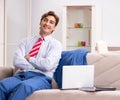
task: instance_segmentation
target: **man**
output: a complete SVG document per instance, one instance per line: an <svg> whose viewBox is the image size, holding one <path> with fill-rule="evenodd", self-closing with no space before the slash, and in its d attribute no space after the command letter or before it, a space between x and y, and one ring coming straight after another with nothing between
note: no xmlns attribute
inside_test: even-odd
<svg viewBox="0 0 120 100"><path fill-rule="evenodd" d="M13 62L14 66L19 69L13 77L7 78L1 81L0 82L0 100L25 100L27 96L31 95L34 91L38 90L47 89L51 89L52 87L51 83L53 75L54 72L58 64L61 57L61 52L62 50L61 43L52 37L51 34L55 29L59 21L59 17L52 11L50 11L42 15L40 22L40 30L39 35L34 36L24 39L19 46L18 50L15 53L14 59Z"/></svg>

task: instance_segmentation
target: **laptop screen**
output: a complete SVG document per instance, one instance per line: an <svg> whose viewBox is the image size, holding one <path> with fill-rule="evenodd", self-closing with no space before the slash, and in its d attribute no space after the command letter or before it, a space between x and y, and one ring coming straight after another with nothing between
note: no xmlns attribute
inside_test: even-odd
<svg viewBox="0 0 120 100"><path fill-rule="evenodd" d="M63 71L62 75L63 73L62 78L62 89L72 89L72 88L74 89L84 87L93 87L94 85L94 65L73 65L71 66L63 66L62 73Z"/></svg>

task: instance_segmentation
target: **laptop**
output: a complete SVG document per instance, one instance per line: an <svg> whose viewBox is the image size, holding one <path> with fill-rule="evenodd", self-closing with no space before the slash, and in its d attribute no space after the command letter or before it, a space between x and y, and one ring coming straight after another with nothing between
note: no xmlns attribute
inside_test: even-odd
<svg viewBox="0 0 120 100"><path fill-rule="evenodd" d="M74 65L70 66L63 66L62 73L62 89L78 89L82 88L80 89L84 88L83 89L87 87L88 88L93 88L94 86L94 65Z"/></svg>

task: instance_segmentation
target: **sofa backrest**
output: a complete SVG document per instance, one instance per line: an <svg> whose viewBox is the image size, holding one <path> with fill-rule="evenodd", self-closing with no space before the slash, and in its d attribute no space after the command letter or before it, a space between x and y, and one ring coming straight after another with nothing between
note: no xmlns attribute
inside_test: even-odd
<svg viewBox="0 0 120 100"><path fill-rule="evenodd" d="M120 53L114 53L110 52L108 53L101 54L95 53L89 53L87 56L87 60L88 64L92 64L95 65L95 77L94 84L99 86L103 85L101 86L112 86L118 88L116 89L120 89L120 74L119 76L120 72Z"/></svg>

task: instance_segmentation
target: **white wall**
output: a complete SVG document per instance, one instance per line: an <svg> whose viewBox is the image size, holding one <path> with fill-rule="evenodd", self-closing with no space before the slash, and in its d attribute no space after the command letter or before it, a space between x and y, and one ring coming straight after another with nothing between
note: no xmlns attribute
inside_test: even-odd
<svg viewBox="0 0 120 100"><path fill-rule="evenodd" d="M4 56L3 58L4 52L4 33L3 35L4 31L4 4L3 0L0 0L0 66L4 65L3 64L3 62Z"/></svg>
<svg viewBox="0 0 120 100"><path fill-rule="evenodd" d="M13 61L13 56L18 46L18 45L23 38L27 37L27 21L29 17L27 15L28 9L26 8L28 4L27 0L6 0L5 5L5 65L8 66L12 66L13 64L12 65Z"/></svg>
<svg viewBox="0 0 120 100"><path fill-rule="evenodd" d="M107 41L108 45L113 46L120 46L120 38L119 40L120 34L120 27L119 29L120 23L120 13L119 9L120 9L119 3L120 5L120 0L96 0L95 3L96 5L101 7L102 9L102 36L105 41Z"/></svg>
<svg viewBox="0 0 120 100"><path fill-rule="evenodd" d="M61 19L60 18L60 22L55 33L54 34L54 35L58 40L63 41L61 40L62 38L62 14L63 6L67 5L68 4L92 4L101 8L102 12L102 17L101 15L102 21L102 28L101 33L103 41L104 39L108 44L110 46L120 46L120 42L119 38L120 36L119 32L120 33L119 27L120 19L119 21L120 15L120 11L119 13L120 6L117 6L120 4L120 0L83 0L85 1L81 0L32 0L32 16L31 20L32 24L31 29L32 33L38 33L39 29L39 20L40 18L43 13L49 10L55 10L53 11L57 12Z"/></svg>

